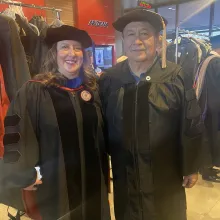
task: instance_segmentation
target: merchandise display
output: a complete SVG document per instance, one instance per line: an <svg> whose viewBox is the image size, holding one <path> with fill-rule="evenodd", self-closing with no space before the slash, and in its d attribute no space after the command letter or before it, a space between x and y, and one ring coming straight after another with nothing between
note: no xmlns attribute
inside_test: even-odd
<svg viewBox="0 0 220 220"><path fill-rule="evenodd" d="M12 101L15 96L18 89L27 81L32 77L40 72L40 68L48 50L46 45L44 39L47 29L50 25L46 23L44 18L40 16L35 16L28 22L22 10L22 7L34 8L38 8L42 10L57 10L57 18L56 16L55 21L51 26L56 27L63 23L61 21L57 21L60 16L61 10L51 8L25 4L18 3L11 1L1 1L0 3L9 4L9 8L3 11L0 15L0 63L2 71L1 83L5 86L1 86L2 91L5 88L6 93L2 92L2 94L6 94L9 100ZM10 103L6 101L7 102L1 102L5 105L4 109L7 109L6 105ZM4 156L3 155L3 150L0 151L0 157ZM2 116L2 124L3 124L5 113ZM1 134L1 138L0 142L2 143L3 137ZM1 128L1 132L3 135L4 131ZM0 96L5 97L4 95Z"/></svg>

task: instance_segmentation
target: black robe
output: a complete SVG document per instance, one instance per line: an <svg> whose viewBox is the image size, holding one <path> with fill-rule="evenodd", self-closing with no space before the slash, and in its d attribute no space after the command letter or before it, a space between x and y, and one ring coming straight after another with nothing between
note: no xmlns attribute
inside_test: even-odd
<svg viewBox="0 0 220 220"><path fill-rule="evenodd" d="M211 60L207 68L206 74L205 81L201 97L199 103L203 112L205 115L205 125L206 129L205 136L203 144L204 144L204 151L205 149L204 156L205 166L215 166L220 167L220 98L219 100L220 94L220 58L216 57Z"/></svg>
<svg viewBox="0 0 220 220"><path fill-rule="evenodd" d="M186 220L186 208L185 191L182 185L183 177L198 172L200 165L200 151L201 135L203 128L200 116L200 110L197 104L194 90L185 91L183 73L180 67L175 64L168 62L166 70L161 68L161 60L158 58L151 68L145 73L138 85L131 74L127 61L118 64L114 67L108 70L100 79L100 85L101 99L103 103L105 117L108 127L109 148L111 156L113 172L115 204L115 214L117 220Z"/></svg>
<svg viewBox="0 0 220 220"><path fill-rule="evenodd" d="M26 187L34 183L36 179L36 172L34 167L40 166L43 179L43 184L38 186L36 193L38 207L43 220L54 220L58 219L73 220L110 220L106 183L103 172L107 173L106 164L107 160L102 129L103 124L99 101L96 92L91 92L93 98L89 101L84 101L80 93L87 88L80 88L76 91L63 88L53 87L47 87L40 82L28 82L21 89L12 103L5 121L5 126L6 134L4 139L5 149L4 161L0 161L0 202L11 206L21 210L26 210L22 200L21 189Z"/></svg>

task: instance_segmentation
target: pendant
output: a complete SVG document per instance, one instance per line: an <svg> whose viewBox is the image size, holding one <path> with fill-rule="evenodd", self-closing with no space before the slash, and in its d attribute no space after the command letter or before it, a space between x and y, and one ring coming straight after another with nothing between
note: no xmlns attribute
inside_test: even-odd
<svg viewBox="0 0 220 220"><path fill-rule="evenodd" d="M85 90L84 89L81 93L81 96L82 100L86 101L87 102L91 100L92 98L92 97L91 93Z"/></svg>

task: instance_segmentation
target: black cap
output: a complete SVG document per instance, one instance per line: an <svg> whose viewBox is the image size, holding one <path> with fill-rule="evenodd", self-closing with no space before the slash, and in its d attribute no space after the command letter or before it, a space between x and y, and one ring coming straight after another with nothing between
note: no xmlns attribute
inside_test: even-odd
<svg viewBox="0 0 220 220"><path fill-rule="evenodd" d="M214 36L210 38L210 42L212 46L213 50L214 49L220 48L220 35L216 35L218 36Z"/></svg>
<svg viewBox="0 0 220 220"><path fill-rule="evenodd" d="M144 21L148 22L155 28L157 32L159 32L164 29L163 23L164 21L162 17L158 14L152 11L147 10L145 9L140 8L130 11L121 17L116 20L113 24L113 27L118 31L122 33L127 24L128 24L132 22Z"/></svg>
<svg viewBox="0 0 220 220"><path fill-rule="evenodd" d="M50 47L51 47L56 43L60 41L67 40L72 40L77 41L81 43L83 48L87 48L92 46L92 40L91 38L86 31L79 29L78 28L66 25L63 25L63 26L56 28L48 28L46 36L45 41L49 48Z"/></svg>

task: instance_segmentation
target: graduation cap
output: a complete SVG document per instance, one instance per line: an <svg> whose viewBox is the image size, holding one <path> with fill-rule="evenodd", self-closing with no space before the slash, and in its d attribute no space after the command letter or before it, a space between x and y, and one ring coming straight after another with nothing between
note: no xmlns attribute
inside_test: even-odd
<svg viewBox="0 0 220 220"><path fill-rule="evenodd" d="M56 28L48 28L46 36L45 41L49 48L50 48L56 43L60 41L67 40L73 40L81 43L83 48L87 48L92 46L92 40L91 38L86 31L79 29L78 28L66 25L63 25L63 26Z"/></svg>
<svg viewBox="0 0 220 220"><path fill-rule="evenodd" d="M213 50L214 49L220 48L220 35L215 36L211 37L210 38L210 42L212 46Z"/></svg>
<svg viewBox="0 0 220 220"><path fill-rule="evenodd" d="M165 19L160 15L159 14L152 11L141 8L137 8L128 12L121 17L116 20L113 24L113 26L117 31L122 32L127 25L132 22L145 21L151 24L159 34L160 31L163 31L162 38L162 68L166 68L166 30L167 20Z"/></svg>

